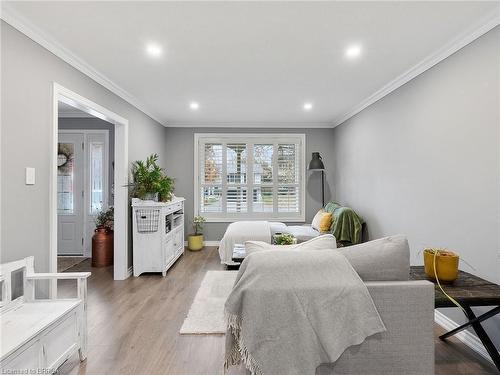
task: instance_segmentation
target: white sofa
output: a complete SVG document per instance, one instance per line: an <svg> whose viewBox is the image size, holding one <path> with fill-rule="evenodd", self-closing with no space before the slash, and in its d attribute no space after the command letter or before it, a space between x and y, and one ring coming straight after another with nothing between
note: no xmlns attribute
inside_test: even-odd
<svg viewBox="0 0 500 375"><path fill-rule="evenodd" d="M222 264L231 265L237 264L232 261L232 255L235 245L239 244L243 245L246 241L253 240L262 241L271 244L272 236L277 233L291 233L297 238L298 242L303 242L321 235L318 231L314 230L310 225L300 226L288 226L284 223L263 221L238 221L229 224L219 245L219 253Z"/></svg>

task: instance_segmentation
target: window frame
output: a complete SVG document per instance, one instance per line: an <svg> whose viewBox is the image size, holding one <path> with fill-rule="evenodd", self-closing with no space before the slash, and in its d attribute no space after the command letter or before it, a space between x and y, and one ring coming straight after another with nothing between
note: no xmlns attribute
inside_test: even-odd
<svg viewBox="0 0 500 375"><path fill-rule="evenodd" d="M201 215L205 217L207 222L232 222L242 220L256 221L257 220L269 220L287 222L305 222L305 209L306 165L305 157L306 145L306 135L301 133L194 133L194 216ZM203 186L200 175L202 166L200 164L200 141L204 144L209 143L236 144L240 143L251 144L284 144L298 143L299 159L299 180L298 184L299 192L299 213L293 214L288 212L280 214L274 211L270 212L229 213L225 211L225 206L222 202L223 211L220 215L214 214L200 213L200 202L201 196L200 191ZM273 180L276 180L271 184L264 184L254 185L253 176L253 150L249 147L247 153L246 179L247 193L247 201L251 202L253 195L253 188L256 186L280 186L278 179L277 159L277 147L274 148L276 157L273 156ZM227 181L226 171L227 159L225 148L223 148L223 166L222 185L220 186L227 186ZM293 184L283 183L285 187ZM277 192L274 193L276 202ZM223 200L227 199L222 193ZM250 210L251 203L248 207ZM224 193L224 187L222 187Z"/></svg>

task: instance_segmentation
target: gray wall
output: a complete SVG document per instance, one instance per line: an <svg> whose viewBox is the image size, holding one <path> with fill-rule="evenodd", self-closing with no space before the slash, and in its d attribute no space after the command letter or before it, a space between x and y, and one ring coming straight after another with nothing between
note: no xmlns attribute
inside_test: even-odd
<svg viewBox="0 0 500 375"><path fill-rule="evenodd" d="M192 232L191 222L194 214L193 200L194 182L194 133L306 133L306 161L309 162L313 151L321 152L326 168L333 166L332 151L332 129L260 129L206 128L167 128L167 137L166 150L168 157L166 161L167 174L175 178L175 194L186 198L186 233ZM312 173L306 172L306 220L310 222L315 213L321 208L321 173ZM228 223L206 223L204 232L206 240L216 241L222 238ZM330 200L332 188L332 175L327 170L325 180L325 201Z"/></svg>
<svg viewBox="0 0 500 375"><path fill-rule="evenodd" d="M453 248L476 269L474 271L462 261L461 268L495 282L500 282L500 114L500 26L482 37L333 130L333 152L335 197L358 211L366 219L371 239L398 233L405 233L410 241L413 264L422 264L421 250L426 246ZM500 345L500 319L485 324L492 333L497 332L496 343ZM456 320L460 320L461 313L446 312Z"/></svg>
<svg viewBox="0 0 500 375"><path fill-rule="evenodd" d="M46 50L2 21L1 26L1 109L2 135L1 142L1 262L18 259L31 255L35 255L35 266L38 271L47 271L49 266L49 173L52 118L52 85L54 81L103 106L129 120L129 160L144 159L149 153L158 152L162 164L165 160L165 151L166 131L164 127ZM24 173L27 166L36 168L36 185L28 186L24 184Z"/></svg>
<svg viewBox="0 0 500 375"><path fill-rule="evenodd" d="M108 130L109 144L109 148L108 152L109 156L108 164L108 195L109 205L113 205L113 197L114 165L114 148L115 140L114 135L115 129L114 125L98 118L60 118L58 120L58 128L62 130Z"/></svg>

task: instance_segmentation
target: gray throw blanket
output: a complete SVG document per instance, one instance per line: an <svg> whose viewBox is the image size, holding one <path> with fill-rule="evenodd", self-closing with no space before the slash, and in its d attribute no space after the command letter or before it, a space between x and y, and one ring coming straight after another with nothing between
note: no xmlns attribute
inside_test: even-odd
<svg viewBox="0 0 500 375"><path fill-rule="evenodd" d="M346 258L337 251L327 250L275 251L271 250L249 254L241 266L234 287L225 304L227 324L225 369L242 361L252 374L263 375L314 375L319 364L335 362L348 346L360 344L369 336L386 330L366 287Z"/></svg>

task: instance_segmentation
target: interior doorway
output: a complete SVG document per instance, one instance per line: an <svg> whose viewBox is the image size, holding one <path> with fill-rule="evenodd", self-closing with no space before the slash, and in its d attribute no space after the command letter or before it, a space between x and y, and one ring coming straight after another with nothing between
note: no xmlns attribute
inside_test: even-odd
<svg viewBox="0 0 500 375"><path fill-rule="evenodd" d="M114 159L114 128L113 124L86 113L59 100L58 107L58 136L57 185L58 237L57 241L58 273L92 257L92 237L94 233L96 217L99 213L107 210L113 203Z"/></svg>
<svg viewBox="0 0 500 375"><path fill-rule="evenodd" d="M115 280L123 280L131 275L128 253L128 191L127 187L128 179L128 121L117 114L96 103L89 100L55 83L53 89L53 127L51 161L50 206L50 272L58 272L58 255L82 257L91 255L91 238L95 227L94 223L95 215L110 205L114 205L114 255L113 276ZM103 129L75 126L65 129L63 118L59 113L62 107L74 111L80 111L82 118L93 118L100 121L109 128ZM70 155L73 162L68 164L66 154ZM56 285L52 285L51 292L56 291ZM113 147L110 146L113 138Z"/></svg>

